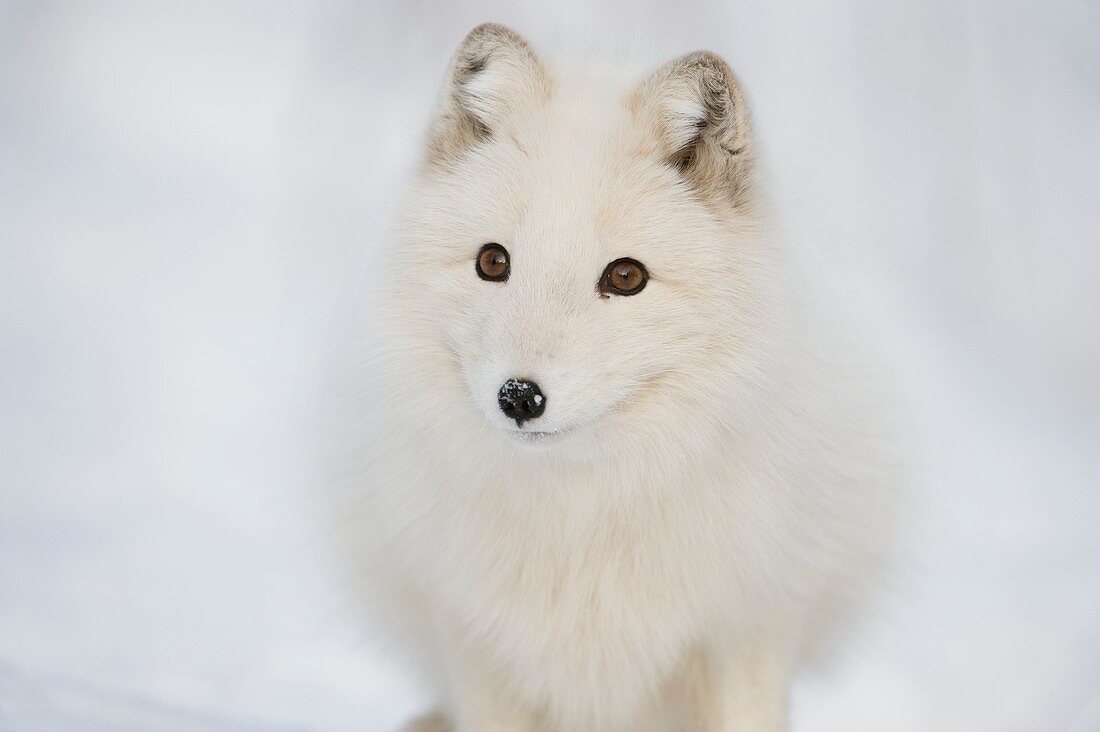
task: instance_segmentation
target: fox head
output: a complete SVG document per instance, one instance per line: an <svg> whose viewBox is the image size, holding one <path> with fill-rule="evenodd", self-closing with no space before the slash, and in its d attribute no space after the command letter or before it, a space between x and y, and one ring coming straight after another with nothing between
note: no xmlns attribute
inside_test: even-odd
<svg viewBox="0 0 1100 732"><path fill-rule="evenodd" d="M451 62L426 147L385 265L392 329L395 388L389 393L397 408L426 429L442 427L521 450L554 448L607 445L607 437L630 435L639 450L661 432L677 441L698 441L733 408L759 368L760 332L768 302L750 121L742 89L724 61L710 52L691 53L640 76L601 76L548 63L516 32L488 23L474 29L460 45Z"/></svg>

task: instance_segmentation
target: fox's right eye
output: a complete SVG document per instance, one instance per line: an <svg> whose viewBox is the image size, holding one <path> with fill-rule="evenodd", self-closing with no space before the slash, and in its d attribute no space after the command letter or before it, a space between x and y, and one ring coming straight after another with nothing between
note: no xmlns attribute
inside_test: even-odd
<svg viewBox="0 0 1100 732"><path fill-rule="evenodd" d="M476 259L476 271L481 279L489 281L507 281L510 271L510 262L509 255L506 249L497 243L488 243L481 248Z"/></svg>

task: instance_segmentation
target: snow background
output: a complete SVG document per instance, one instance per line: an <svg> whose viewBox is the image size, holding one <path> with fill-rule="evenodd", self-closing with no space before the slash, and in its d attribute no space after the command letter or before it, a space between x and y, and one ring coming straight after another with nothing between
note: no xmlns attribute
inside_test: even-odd
<svg viewBox="0 0 1100 732"><path fill-rule="evenodd" d="M797 730L1099 730L1100 726L1100 210L1100 4L1074 1L862 2L579 2L356 3L0 2L0 730L388 730L424 702L415 686L366 639L334 574L315 523L304 434L327 316L345 280L379 237L451 50L469 27L489 18L516 26L538 44L653 48L655 59L705 46L726 56L745 82L792 226L811 234L882 297L928 437L921 540L893 595L834 666L801 682L794 698Z"/></svg>

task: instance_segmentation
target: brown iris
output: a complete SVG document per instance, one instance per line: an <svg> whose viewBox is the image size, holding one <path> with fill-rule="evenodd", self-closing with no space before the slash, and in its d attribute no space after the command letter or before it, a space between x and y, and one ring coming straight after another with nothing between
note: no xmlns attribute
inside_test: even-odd
<svg viewBox="0 0 1100 732"><path fill-rule="evenodd" d="M621 258L610 263L605 270L599 282L598 288L601 296L607 297L611 294L627 296L636 294L644 288L649 277L644 265L637 261L629 258Z"/></svg>
<svg viewBox="0 0 1100 732"><path fill-rule="evenodd" d="M507 250L499 244L493 243L487 243L480 249L476 261L476 269L478 274L483 280L492 281L507 281L510 271L510 259Z"/></svg>

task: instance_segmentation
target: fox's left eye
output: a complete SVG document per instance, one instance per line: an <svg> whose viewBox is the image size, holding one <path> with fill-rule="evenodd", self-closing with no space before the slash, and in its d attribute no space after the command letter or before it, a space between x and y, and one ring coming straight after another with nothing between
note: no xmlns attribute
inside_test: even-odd
<svg viewBox="0 0 1100 732"><path fill-rule="evenodd" d="M610 293L625 296L637 294L644 288L648 280L648 274L643 264L630 258L621 258L610 263L606 268L598 284L598 289L602 297L608 297Z"/></svg>

